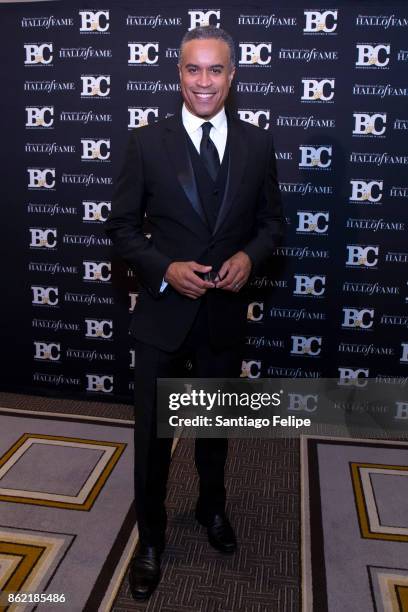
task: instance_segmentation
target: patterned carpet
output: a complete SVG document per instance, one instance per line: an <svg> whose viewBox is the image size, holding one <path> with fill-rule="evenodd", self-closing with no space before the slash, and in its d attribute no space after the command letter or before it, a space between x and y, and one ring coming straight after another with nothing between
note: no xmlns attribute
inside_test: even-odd
<svg viewBox="0 0 408 612"><path fill-rule="evenodd" d="M304 609L322 612L352 611L379 612L408 612L408 572L407 555L408 533L408 464L407 460L408 442L314 437L302 439L302 508L303 596Z"/></svg>
<svg viewBox="0 0 408 612"><path fill-rule="evenodd" d="M154 612L297 612L300 608L300 503L299 480L299 442L295 440L231 440L230 445L227 486L228 496L228 512L237 534L240 549L231 557L221 555L209 546L204 529L195 522L193 512L197 487L197 480L193 462L193 441L184 439L179 442L174 454L170 474L167 503L169 513L168 542L163 558L163 576L159 588L147 603L137 603L131 598L126 575L113 607L112 612L148 611ZM5 407L60 412L129 419L132 411L130 406L91 402L67 401L0 393L0 404Z"/></svg>
<svg viewBox="0 0 408 612"><path fill-rule="evenodd" d="M157 612L297 612L300 608L299 576L300 572L299 553L299 459L298 440L232 440L230 446L227 483L230 519L236 530L240 548L234 556L226 557L213 550L208 544L205 531L194 520L193 511L197 482L193 467L193 440L181 440L175 451L170 475L167 506L169 510L168 544L163 559L163 577L160 586L148 603L136 603L131 599L126 578L113 608L114 612L142 611Z"/></svg>
<svg viewBox="0 0 408 612"><path fill-rule="evenodd" d="M133 424L131 420L113 419L10 408L1 405L0 413L0 612L32 612L39 607L29 600L41 594L54 609L61 606L74 612L108 611L120 586L136 541L132 483L133 463ZM31 593L24 605L10 603L9 596L17 593Z"/></svg>

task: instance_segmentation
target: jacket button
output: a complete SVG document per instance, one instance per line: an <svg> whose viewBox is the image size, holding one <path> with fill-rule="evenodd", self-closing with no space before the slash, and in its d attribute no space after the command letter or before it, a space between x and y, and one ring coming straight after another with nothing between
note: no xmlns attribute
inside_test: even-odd
<svg viewBox="0 0 408 612"><path fill-rule="evenodd" d="M213 195L216 196L219 194L219 190L217 189L216 188L213 192Z"/></svg>

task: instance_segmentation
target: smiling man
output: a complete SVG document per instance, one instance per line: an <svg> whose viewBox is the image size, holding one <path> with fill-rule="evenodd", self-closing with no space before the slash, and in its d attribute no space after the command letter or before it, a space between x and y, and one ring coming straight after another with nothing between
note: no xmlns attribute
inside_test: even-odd
<svg viewBox="0 0 408 612"><path fill-rule="evenodd" d="M179 71L182 94L186 108L195 116L209 120L222 110L235 73L235 66L231 62L231 50L224 39L190 39L188 34L182 47L182 53L180 58Z"/></svg>
<svg viewBox="0 0 408 612"><path fill-rule="evenodd" d="M148 599L160 580L160 558L165 546L166 515L165 501L172 440L156 437L156 379L180 375L179 364L188 358L193 362L195 377L238 377L240 373L240 348L245 331L246 303L243 291L250 275L272 252L282 234L283 222L271 134L227 114L224 106L235 72L235 53L232 38L223 29L207 26L189 31L182 40L178 65L183 101L181 112L174 117L136 130L132 133L124 165L116 186L111 214L107 223L107 232L118 252L136 271L140 285L139 297L132 317L131 331L135 344L135 503L139 532L139 543L131 565L129 580L134 599ZM195 440L195 463L199 477L199 493L195 511L196 520L206 528L209 544L222 553L234 553L237 538L226 514L226 496L224 473L228 447L227 439L200 439ZM145 214L151 226L151 238L146 238L143 229Z"/></svg>

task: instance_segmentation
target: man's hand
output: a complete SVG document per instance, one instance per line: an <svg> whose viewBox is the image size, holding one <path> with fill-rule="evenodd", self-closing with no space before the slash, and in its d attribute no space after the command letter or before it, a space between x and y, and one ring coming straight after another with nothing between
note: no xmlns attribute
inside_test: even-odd
<svg viewBox="0 0 408 612"><path fill-rule="evenodd" d="M206 293L207 289L215 287L215 283L202 280L195 272L206 273L211 271L212 266L206 266L199 264L194 261L184 262L177 262L177 261L170 264L164 276L164 280L170 284L176 291L192 299L197 299Z"/></svg>
<svg viewBox="0 0 408 612"><path fill-rule="evenodd" d="M248 255L244 251L239 251L224 262L219 271L218 276L221 280L216 282L216 287L220 289L224 289L229 291L238 292L247 281L251 271L252 263Z"/></svg>

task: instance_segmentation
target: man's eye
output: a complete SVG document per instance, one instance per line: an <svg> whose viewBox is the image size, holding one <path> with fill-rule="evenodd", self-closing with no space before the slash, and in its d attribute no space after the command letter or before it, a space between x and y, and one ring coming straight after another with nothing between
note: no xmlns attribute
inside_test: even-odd
<svg viewBox="0 0 408 612"><path fill-rule="evenodd" d="M188 71L190 73L196 73L197 71L197 69L195 68L189 68Z"/></svg>
<svg viewBox="0 0 408 612"><path fill-rule="evenodd" d="M216 74L220 74L221 73L221 69L217 68L213 68L212 71L212 72Z"/></svg>

